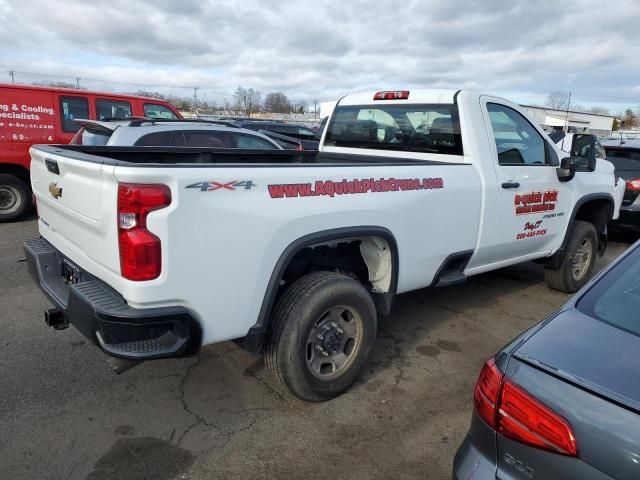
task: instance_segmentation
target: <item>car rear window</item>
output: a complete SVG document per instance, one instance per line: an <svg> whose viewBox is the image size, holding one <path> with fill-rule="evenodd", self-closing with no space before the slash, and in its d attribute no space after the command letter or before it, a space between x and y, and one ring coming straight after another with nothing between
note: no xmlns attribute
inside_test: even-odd
<svg viewBox="0 0 640 480"><path fill-rule="evenodd" d="M325 139L325 145L344 147L433 153L455 155L462 155L462 145L457 107L454 105L438 104L436 105L388 105L338 106L329 124Z"/></svg>
<svg viewBox="0 0 640 480"><path fill-rule="evenodd" d="M640 170L640 150L624 149L613 149L605 147L606 153L606 159L610 161L619 170Z"/></svg>
<svg viewBox="0 0 640 480"><path fill-rule="evenodd" d="M636 335L640 335L640 298L640 248L636 247L631 253L602 277L578 302L577 307L581 312Z"/></svg>

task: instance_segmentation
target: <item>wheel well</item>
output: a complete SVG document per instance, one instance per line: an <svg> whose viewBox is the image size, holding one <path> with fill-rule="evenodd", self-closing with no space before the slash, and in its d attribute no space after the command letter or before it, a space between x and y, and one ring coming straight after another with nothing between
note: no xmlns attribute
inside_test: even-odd
<svg viewBox="0 0 640 480"><path fill-rule="evenodd" d="M0 163L0 174L12 175L22 180L30 189L30 177L29 170L22 165L7 163Z"/></svg>
<svg viewBox="0 0 640 480"><path fill-rule="evenodd" d="M337 229L310 235L302 238L290 245L281 256L272 274L256 324L249 331L247 336L235 341L249 351L258 352L262 349L269 327L271 313L279 297L298 279L314 271L326 270L338 272L349 276L361 282L370 292L378 313L383 316L389 314L396 289L398 272L398 257L397 246L392 234L388 230L377 227L358 227Z"/></svg>
<svg viewBox="0 0 640 480"><path fill-rule="evenodd" d="M610 198L599 197L587 200L577 206L567 228L563 242L560 248L550 257L544 261L544 267L554 269L559 267L564 257L566 246L573 230L573 221L575 220L588 222L593 224L598 236L598 250L601 255L603 253L607 243L607 237L606 224L611 219L613 211L613 200Z"/></svg>
<svg viewBox="0 0 640 480"><path fill-rule="evenodd" d="M371 292L383 294L389 292L391 285L393 261L389 244L384 238L373 236L358 237L339 239L308 246L298 251L292 258L284 272L281 283L285 288L306 274L319 270L333 270L347 275L370 287Z"/></svg>
<svg viewBox="0 0 640 480"><path fill-rule="evenodd" d="M605 227L612 215L612 210L613 206L610 200L602 198L598 198L586 202L581 205L577 211L574 219L576 220L588 222L593 224L599 236L605 231Z"/></svg>

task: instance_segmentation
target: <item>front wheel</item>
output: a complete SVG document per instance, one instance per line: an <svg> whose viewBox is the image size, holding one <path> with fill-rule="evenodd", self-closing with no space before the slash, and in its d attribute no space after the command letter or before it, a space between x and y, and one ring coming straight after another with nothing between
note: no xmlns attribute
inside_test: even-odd
<svg viewBox="0 0 640 480"><path fill-rule="evenodd" d="M18 178L12 175L0 174L0 222L7 222L15 220L24 214L31 204L31 194L28 188L24 182Z"/></svg>
<svg viewBox="0 0 640 480"><path fill-rule="evenodd" d="M591 278L597 257L598 245L598 240L596 231L592 223L576 220L568 242L564 257L560 266L556 269L545 269L545 280L548 286L553 289L568 293L573 293L580 289Z"/></svg>
<svg viewBox="0 0 640 480"><path fill-rule="evenodd" d="M375 306L370 295L363 285L349 277L335 273L323 271L309 274L296 281L279 299L273 314L271 330L266 346L265 359L268 369L292 394L305 401L317 402L331 399L344 391L356 381L366 363L375 341L377 326Z"/></svg>

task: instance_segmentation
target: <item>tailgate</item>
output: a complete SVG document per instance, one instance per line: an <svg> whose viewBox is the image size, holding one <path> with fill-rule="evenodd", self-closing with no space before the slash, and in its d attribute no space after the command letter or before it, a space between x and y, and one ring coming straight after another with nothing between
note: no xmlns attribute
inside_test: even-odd
<svg viewBox="0 0 640 480"><path fill-rule="evenodd" d="M117 183L113 174L115 167L111 165L104 165L99 157L84 156L50 147L36 147L31 147L31 180L33 192L37 202L40 234L64 254L89 272L97 275L101 270L96 264L115 272L120 271L117 238Z"/></svg>

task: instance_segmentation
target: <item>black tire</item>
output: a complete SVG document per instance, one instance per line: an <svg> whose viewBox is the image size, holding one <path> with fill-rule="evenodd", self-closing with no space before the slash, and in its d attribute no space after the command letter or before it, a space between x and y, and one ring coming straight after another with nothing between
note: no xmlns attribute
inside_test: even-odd
<svg viewBox="0 0 640 480"><path fill-rule="evenodd" d="M584 221L575 221L570 236L562 263L557 269L551 269L545 268L544 272L545 276L545 281L550 288L568 293L573 293L580 289L591 278L597 257L598 241L596 230L592 224ZM585 254L586 244L589 244L590 254L587 264L582 268L576 267L574 262L581 256L584 260ZM581 271L581 275L576 275L577 270Z"/></svg>
<svg viewBox="0 0 640 480"><path fill-rule="evenodd" d="M287 390L300 399L311 402L318 402L328 400L342 393L357 380L369 357L376 338L377 324L376 310L372 298L362 284L347 276L325 271L310 273L296 281L282 296L277 303L272 316L272 322L265 352L265 361L268 369ZM335 334L341 341L350 334L342 323L344 330L329 328L325 339L319 341L315 333L329 324L336 325L329 320L341 309L345 309L343 318L357 326L360 334L346 340L345 346L336 346L332 342L325 352L323 342L336 339ZM340 368L332 372L321 373L327 364L334 368L337 364L324 363L320 369L315 368L309 363L319 364L323 362L322 355L332 351L333 346L337 350L325 360L331 362L335 356L350 358ZM351 353L347 353L347 343L353 340ZM310 337L319 344L309 342ZM317 347L322 351L317 353Z"/></svg>
<svg viewBox="0 0 640 480"><path fill-rule="evenodd" d="M28 187L22 180L12 175L0 174L0 222L7 222L15 220L22 216L31 205L31 193Z"/></svg>

